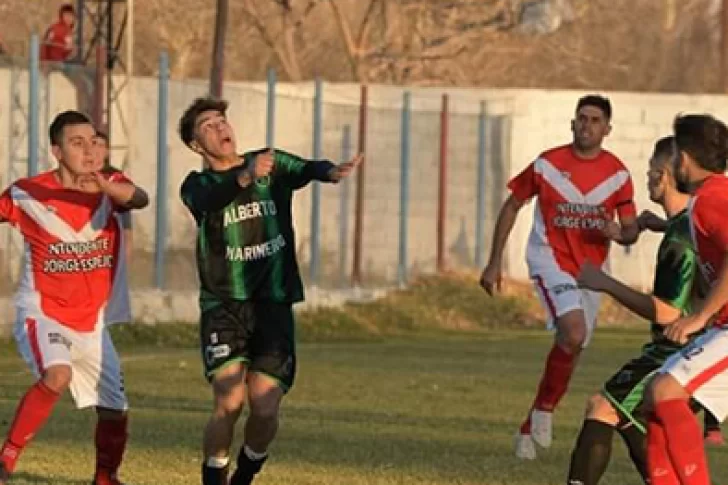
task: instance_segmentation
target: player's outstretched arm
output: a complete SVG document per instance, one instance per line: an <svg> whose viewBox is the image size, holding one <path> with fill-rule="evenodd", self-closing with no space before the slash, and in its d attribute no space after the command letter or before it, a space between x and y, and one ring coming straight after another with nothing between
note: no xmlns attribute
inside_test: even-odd
<svg viewBox="0 0 728 485"><path fill-rule="evenodd" d="M115 181L108 179L102 174L98 172L94 174L96 183L101 191L111 198L114 203L121 207L128 209L141 209L145 207L149 204L149 198L147 193L143 189L128 181Z"/></svg>
<svg viewBox="0 0 728 485"><path fill-rule="evenodd" d="M648 230L652 232L663 233L667 230L668 223L666 219L660 217L649 210L644 210L637 219L638 227L640 231Z"/></svg>
<svg viewBox="0 0 728 485"><path fill-rule="evenodd" d="M641 231L637 218L631 216L620 218L620 224L613 221L607 221L604 228L604 235L609 239L621 245L629 245L634 244L637 240Z"/></svg>
<svg viewBox="0 0 728 485"><path fill-rule="evenodd" d="M511 194L502 206L497 219L494 231L489 261L482 273L480 280L480 284L489 295L493 295L494 291L500 289L501 278L502 258L506 243L514 225L518 214L525 203L512 194Z"/></svg>
<svg viewBox="0 0 728 485"><path fill-rule="evenodd" d="M335 183L348 176L364 161L363 155L358 154L349 161L337 165L327 160L309 160L282 150L275 150L265 149L256 152L252 152L244 155L247 160L257 160L271 158L274 162L274 174L281 176L295 190L303 187L313 180Z"/></svg>
<svg viewBox="0 0 728 485"><path fill-rule="evenodd" d="M639 292L607 274L599 268L588 262L582 265L581 271L577 279L580 287L608 294L629 310L648 321L666 325L680 317L681 313L679 309L674 306L651 294Z"/></svg>

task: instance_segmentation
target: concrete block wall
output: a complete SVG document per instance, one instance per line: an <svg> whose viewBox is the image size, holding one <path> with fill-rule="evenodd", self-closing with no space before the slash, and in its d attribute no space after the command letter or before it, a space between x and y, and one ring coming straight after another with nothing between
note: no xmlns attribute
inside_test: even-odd
<svg viewBox="0 0 728 485"><path fill-rule="evenodd" d="M447 238L448 257L453 265L470 265L474 261L477 160L477 117L481 100L486 102L488 114L488 169L486 177L486 252L497 211L506 194L503 185L544 149L571 141L569 125L577 98L586 93L570 91L451 89L450 93L450 128ZM399 216L400 142L402 87L370 86L363 267L370 282L390 282L396 277ZM677 112L710 112L728 121L728 98L721 96L696 96L623 93L608 93L614 104L613 131L606 146L626 162L633 175L638 208L656 208L647 200L645 175L649 154L657 137L669 134L673 118ZM434 270L436 239L437 181L439 147L439 113L442 90L435 88L412 88L412 119L409 239L409 266L412 273ZM177 134L177 122L186 106L208 88L205 81L170 82L170 107L167 143L169 154L169 289L194 291L196 284L194 268L194 224L177 195L186 173L200 168L200 159L182 145ZM157 79L133 78L122 96L129 129L130 157L127 170L136 181L148 189L155 205L157 133ZM277 85L275 137L277 147L310 157L312 149L313 83ZM226 83L225 94L231 104L229 113L241 150L262 147L265 143L266 84L262 83ZM324 84L324 157L340 160L343 126L350 125L353 153L358 145L359 85ZM342 185L321 187L321 249L324 284L338 284ZM638 286L650 285L657 236L647 236L627 254L623 248L615 248L611 262L615 274ZM137 288L151 284L151 252L154 246L154 208L134 214L136 226L134 280ZM523 254L531 221L531 207L525 210L516 225L507 250L507 269L511 277L527 278ZM311 191L309 187L296 193L294 209L299 256L305 274L309 258ZM50 114L72 106L75 98L70 84L58 73L50 81ZM3 183L7 185L9 140L12 135L7 107L0 108L0 152L6 155L0 162ZM355 184L352 179L348 187L348 232L345 247L348 267L351 263ZM9 70L0 68L0 88L9 93ZM8 243L4 231L0 236L0 250ZM121 122L115 122L113 136L119 136Z"/></svg>

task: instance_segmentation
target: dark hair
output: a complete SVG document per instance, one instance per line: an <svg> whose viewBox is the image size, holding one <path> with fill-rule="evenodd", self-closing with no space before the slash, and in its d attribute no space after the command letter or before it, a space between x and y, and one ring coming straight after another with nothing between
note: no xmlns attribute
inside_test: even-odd
<svg viewBox="0 0 728 485"><path fill-rule="evenodd" d="M694 114L692 115L678 115L675 120L673 126L675 141L678 149L690 155L702 169L715 173L722 173L726 171L728 155L728 129L724 123L708 114Z"/></svg>
<svg viewBox="0 0 728 485"><path fill-rule="evenodd" d="M198 118L201 114L207 111L216 111L225 116L229 105L228 101L210 97L198 98L186 109L179 122L179 132L181 139L188 147L194 139L195 126Z"/></svg>
<svg viewBox="0 0 728 485"><path fill-rule="evenodd" d="M655 143L653 151L653 158L661 165L669 163L672 159L674 152L674 140L675 140L673 136L667 136L660 139Z"/></svg>
<svg viewBox="0 0 728 485"><path fill-rule="evenodd" d="M90 119L84 114L77 111L70 110L61 113L56 116L50 126L49 131L49 136L51 144L57 146L61 144L63 135L63 131L66 126L71 126L85 124L91 124Z"/></svg>
<svg viewBox="0 0 728 485"><path fill-rule="evenodd" d="M62 5L59 10L59 15L63 15L65 13L70 13L75 15L75 10L72 4L68 3Z"/></svg>
<svg viewBox="0 0 728 485"><path fill-rule="evenodd" d="M576 109L577 113L582 107L588 106L592 106L597 108L601 110L604 114L607 120L611 120L612 114L612 109L610 100L608 98L598 95L588 95L579 99L577 105Z"/></svg>
<svg viewBox="0 0 728 485"><path fill-rule="evenodd" d="M103 139L108 145L109 139L109 138L107 134L105 132L100 130L96 130L95 137L97 137Z"/></svg>

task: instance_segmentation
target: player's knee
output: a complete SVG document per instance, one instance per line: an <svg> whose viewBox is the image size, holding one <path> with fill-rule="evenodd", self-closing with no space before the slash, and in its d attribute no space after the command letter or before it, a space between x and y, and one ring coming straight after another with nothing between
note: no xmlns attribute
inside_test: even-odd
<svg viewBox="0 0 728 485"><path fill-rule="evenodd" d="M572 327L561 334L560 343L569 353L574 354L580 353L585 342L586 338L586 331L577 327Z"/></svg>
<svg viewBox="0 0 728 485"><path fill-rule="evenodd" d="M70 366L66 365L58 365L47 368L43 374L42 379L43 384L56 393L60 394L66 391L70 385L72 377L72 371Z"/></svg>
<svg viewBox="0 0 728 485"><path fill-rule="evenodd" d="M676 379L669 374L660 374L651 381L648 392L650 402L652 406L662 401L677 399L688 399L689 395Z"/></svg>
<svg viewBox="0 0 728 485"><path fill-rule="evenodd" d="M249 404L251 415L261 419L274 419L278 416L281 399L281 394L272 388L270 391L251 395Z"/></svg>
<svg viewBox="0 0 728 485"><path fill-rule="evenodd" d="M574 311L566 314L559 318L557 322L558 332L557 338L561 346L566 350L573 354L578 354L586 341L587 335L587 328L584 319L583 311Z"/></svg>
<svg viewBox="0 0 728 485"><path fill-rule="evenodd" d="M619 421L619 417L616 411L610 402L601 394L595 394L588 399L587 403L586 418L597 420L611 424L615 424Z"/></svg>

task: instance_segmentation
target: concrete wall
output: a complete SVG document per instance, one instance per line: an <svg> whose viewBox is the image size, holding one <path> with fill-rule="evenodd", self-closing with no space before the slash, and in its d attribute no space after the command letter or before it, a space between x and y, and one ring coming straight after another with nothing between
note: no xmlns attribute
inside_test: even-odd
<svg viewBox="0 0 728 485"><path fill-rule="evenodd" d="M477 117L480 101L486 101L488 116L486 203L486 252L495 216L505 194L504 183L544 149L570 141L569 124L579 92L524 90L450 89L450 160L447 239L448 257L452 265L472 266L474 261L477 159ZM399 207L400 115L402 88L372 85L369 91L370 105L364 231L364 269L368 284L392 283L396 275ZM728 97L609 93L614 105L614 128L606 146L624 160L633 174L639 209L653 208L645 192L647 160L656 137L668 134L675 113L706 111L728 120ZM434 269L436 239L437 169L439 149L439 112L442 89L412 89L413 116L409 264L412 274ZM152 280L151 258L154 242L157 130L157 79L135 78L127 86L120 100L128 130L129 158L126 169L135 180L149 190L153 206L136 214L135 260L132 281L137 289L149 286ZM200 168L200 160L182 145L176 133L176 123L185 107L197 96L204 93L208 84L201 81L170 82L170 123L166 134L170 157L168 263L169 290L196 290L193 258L194 224L178 198L178 189L187 172ZM324 286L339 284L341 250L345 251L347 274L351 264L354 199L354 186L323 186L321 236ZM281 84L277 86L275 136L276 146L309 157L312 149L312 82L294 85ZM241 150L261 147L265 144L266 89L263 83L227 83L224 93L231 103L230 114ZM344 125L351 126L353 146L357 146L359 86L324 85L324 156L339 161ZM656 236L647 236L628 253L616 247L612 258L613 272L633 284L646 287L651 283ZM531 219L531 207L521 215L508 245L507 270L512 277L525 278L524 250ZM306 272L309 253L311 190L301 190L296 197L294 209L301 266ZM0 172L5 185L13 173L9 164L11 140L19 134L11 128L13 118L8 105L0 104ZM73 88L61 74L53 74L48 83L48 114L76 105ZM348 236L343 250L339 243L342 196L348 194ZM10 93L11 70L0 68L0 89ZM11 238L0 231L0 246L7 264ZM112 136L123 141L122 121L115 118Z"/></svg>

